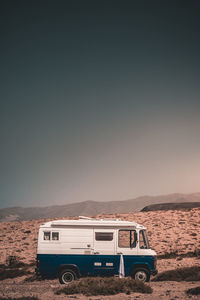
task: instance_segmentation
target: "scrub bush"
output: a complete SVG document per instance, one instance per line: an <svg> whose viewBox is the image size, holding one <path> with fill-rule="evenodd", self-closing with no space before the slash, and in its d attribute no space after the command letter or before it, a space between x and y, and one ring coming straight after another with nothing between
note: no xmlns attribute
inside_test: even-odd
<svg viewBox="0 0 200 300"><path fill-rule="evenodd" d="M25 265L23 262L19 261L19 259L15 256L8 256L6 260L6 265L10 268L17 268L24 267Z"/></svg>
<svg viewBox="0 0 200 300"><path fill-rule="evenodd" d="M26 269L8 268L6 267L2 268L1 266L0 271L0 280L3 280L9 278L13 278L25 275L31 274L31 272Z"/></svg>
<svg viewBox="0 0 200 300"><path fill-rule="evenodd" d="M13 278L29 274L31 273L28 269L29 265L27 265L22 262L18 261L16 257L14 256L9 256L6 261L7 264L5 265L1 264L0 267L0 280L3 280L9 278Z"/></svg>
<svg viewBox="0 0 200 300"><path fill-rule="evenodd" d="M158 259L170 259L180 257L182 258L187 257L195 257L200 258L200 249L196 248L194 251L190 251L186 253L180 253L176 250L171 252L166 252L163 254L158 255Z"/></svg>
<svg viewBox="0 0 200 300"><path fill-rule="evenodd" d="M133 292L144 293L152 293L152 288L144 283L142 282L136 281L130 278L126 278L104 277L105 278L100 277L96 277L94 278L83 278L77 281L75 281L67 285L63 288L56 290L55 294L59 295L63 293L67 295L74 294L83 294L87 296L104 295L112 295L120 293L124 293L129 294Z"/></svg>
<svg viewBox="0 0 200 300"><path fill-rule="evenodd" d="M0 297L0 300L40 300L36 297L25 297L15 298L7 297L9 298L4 298Z"/></svg>
<svg viewBox="0 0 200 300"><path fill-rule="evenodd" d="M158 255L158 259L165 259L176 258L178 255L179 257L178 252L179 251L173 251L171 252L165 252L164 254Z"/></svg>
<svg viewBox="0 0 200 300"><path fill-rule="evenodd" d="M178 268L174 270L171 270L163 272L159 274L154 278L153 277L152 281L199 281L200 279L200 267L198 266L194 266L192 267Z"/></svg>
<svg viewBox="0 0 200 300"><path fill-rule="evenodd" d="M191 288L186 291L187 294L194 295L200 295L200 286L192 288Z"/></svg>

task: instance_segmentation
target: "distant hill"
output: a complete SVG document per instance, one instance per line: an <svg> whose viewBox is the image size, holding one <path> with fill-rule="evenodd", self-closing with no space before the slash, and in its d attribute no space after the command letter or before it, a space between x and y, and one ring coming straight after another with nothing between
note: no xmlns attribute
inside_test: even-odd
<svg viewBox="0 0 200 300"><path fill-rule="evenodd" d="M154 204L169 203L196 202L200 202L200 193L184 194L177 194L164 195L156 196L144 196L133 199L126 200L120 201L98 202L92 201L87 201L76 203L64 205L51 206L45 207L15 207L0 209L0 221L30 220L34 219L55 218L60 218L72 216L76 216L83 215L88 216L100 214L123 213L128 213L138 211L147 206Z"/></svg>
<svg viewBox="0 0 200 300"><path fill-rule="evenodd" d="M190 209L198 207L200 207L200 202L182 202L180 203L164 203L154 204L147 206L146 206L140 211L145 212L149 211L166 210L175 210L186 209Z"/></svg>

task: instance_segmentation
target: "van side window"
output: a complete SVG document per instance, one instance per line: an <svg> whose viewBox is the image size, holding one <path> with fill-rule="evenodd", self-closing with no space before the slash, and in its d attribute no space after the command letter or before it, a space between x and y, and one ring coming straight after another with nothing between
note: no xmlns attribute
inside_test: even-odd
<svg viewBox="0 0 200 300"><path fill-rule="evenodd" d="M124 248L135 248L137 243L137 238L136 231L134 230L119 230L118 239L118 246Z"/></svg>
<svg viewBox="0 0 200 300"><path fill-rule="evenodd" d="M44 240L50 240L51 234L50 232L45 231L44 234Z"/></svg>
<svg viewBox="0 0 200 300"><path fill-rule="evenodd" d="M112 233L106 232L95 232L95 240L98 241L112 241L113 239L113 233L111 232Z"/></svg>
<svg viewBox="0 0 200 300"><path fill-rule="evenodd" d="M52 232L52 240L59 240L59 232Z"/></svg>

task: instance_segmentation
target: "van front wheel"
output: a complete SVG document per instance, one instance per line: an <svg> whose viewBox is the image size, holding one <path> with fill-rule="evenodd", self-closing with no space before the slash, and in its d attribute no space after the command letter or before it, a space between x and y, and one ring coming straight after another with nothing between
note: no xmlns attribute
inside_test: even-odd
<svg viewBox="0 0 200 300"><path fill-rule="evenodd" d="M150 279L150 274L148 270L144 268L138 268L134 270L132 274L132 278L135 280L138 280L144 282L148 282Z"/></svg>
<svg viewBox="0 0 200 300"><path fill-rule="evenodd" d="M76 275L73 271L69 269L64 269L66 270L62 270L59 274L59 282L62 284L67 284L75 280L76 279Z"/></svg>

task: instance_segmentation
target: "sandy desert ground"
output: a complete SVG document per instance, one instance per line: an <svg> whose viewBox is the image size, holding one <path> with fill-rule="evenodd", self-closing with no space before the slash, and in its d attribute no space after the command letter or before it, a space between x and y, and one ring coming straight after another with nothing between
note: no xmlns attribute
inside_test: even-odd
<svg viewBox="0 0 200 300"><path fill-rule="evenodd" d="M176 257L172 258L163 258L158 260L158 268L159 272L186 266L200 265L200 260L199 256L190 257L195 252L200 252L200 209L197 208L189 210L167 211L141 212L128 214L106 215L99 215L98 217L103 218L107 217L112 218L118 218L126 220L135 221L147 227L151 248L155 249L158 255L167 257L168 253L176 253ZM57 280L49 280L26 282L25 276L12 279L8 279L1 281L0 290L0 295L4 297L10 296L15 297L32 295L37 296L41 299L60 299L65 298L72 299L172 299L200 299L200 296L186 296L185 290L191 287L200 286L200 282L151 282L149 283L153 290L153 294L145 295L136 293L129 295L122 294L114 296L106 296L86 297L78 295L68 296L55 296L54 291L59 285ZM22 261L26 263L30 263L35 262L37 242L37 236L39 225L48 220L31 220L33 221L5 222L0 223L0 263L4 264L8 256L15 255Z"/></svg>

